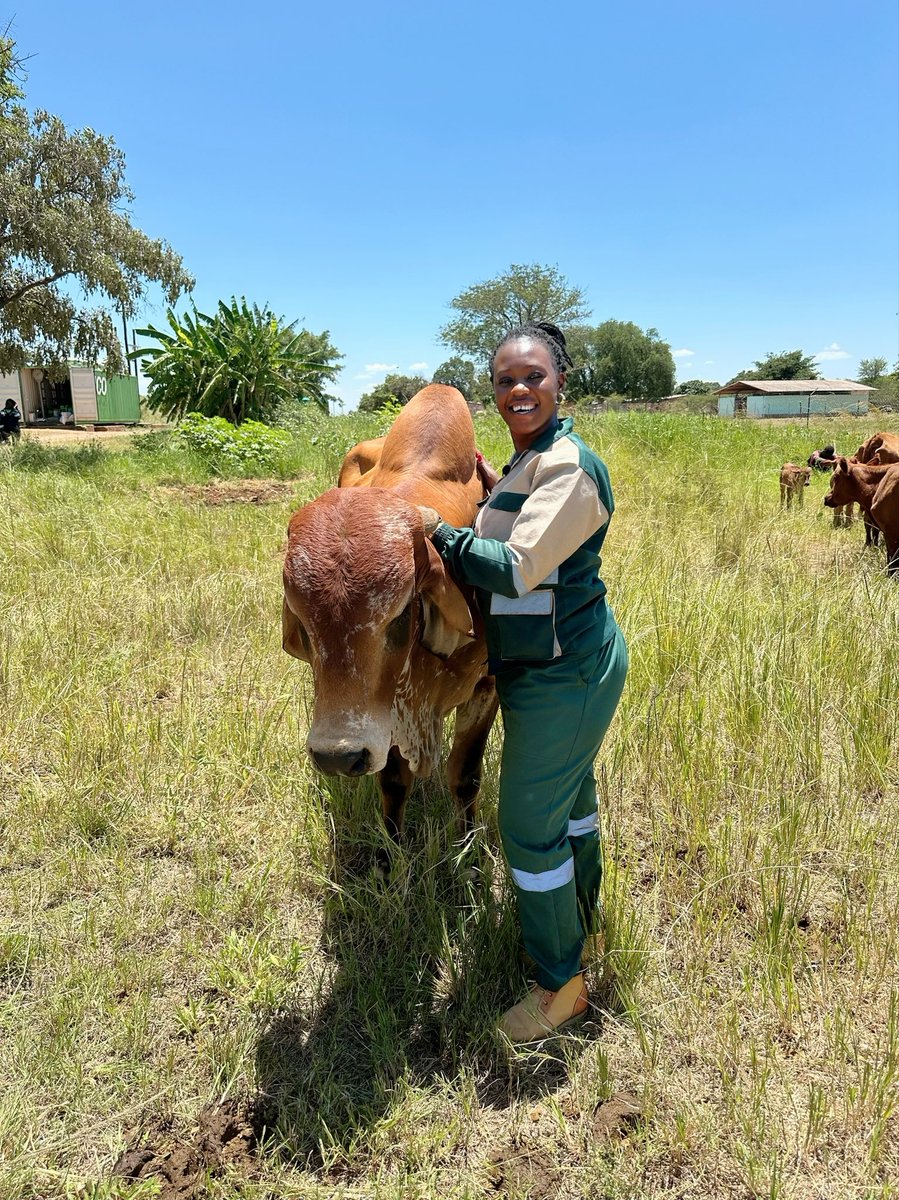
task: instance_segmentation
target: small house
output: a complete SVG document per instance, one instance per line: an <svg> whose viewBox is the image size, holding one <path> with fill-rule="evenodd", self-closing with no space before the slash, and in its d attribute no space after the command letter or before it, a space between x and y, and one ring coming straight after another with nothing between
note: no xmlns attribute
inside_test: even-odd
<svg viewBox="0 0 899 1200"><path fill-rule="evenodd" d="M718 390L718 415L730 417L803 417L844 413L863 415L867 413L869 394L876 389L847 380L814 379L810 380L737 380Z"/></svg>
<svg viewBox="0 0 899 1200"><path fill-rule="evenodd" d="M137 423L140 419L140 403L137 379L133 376L110 375L99 369L70 362L62 378L52 379L44 368L27 367L8 374L0 374L0 408L9 396L17 402L26 426L81 424L99 425Z"/></svg>

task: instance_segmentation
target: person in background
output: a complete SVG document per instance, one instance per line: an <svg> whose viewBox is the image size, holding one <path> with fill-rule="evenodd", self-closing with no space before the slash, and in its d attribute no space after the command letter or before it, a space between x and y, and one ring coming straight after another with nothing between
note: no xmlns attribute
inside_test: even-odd
<svg viewBox="0 0 899 1200"><path fill-rule="evenodd" d="M7 398L4 406L0 413L0 433L3 441L16 440L20 437L21 412L13 398Z"/></svg>
<svg viewBox="0 0 899 1200"><path fill-rule="evenodd" d="M543 322L512 329L496 347L490 366L497 407L510 432L514 452L481 508L473 528L454 528L424 509L426 532L456 578L474 587L484 619L490 667L495 675L504 727L499 804L499 833L516 892L524 946L535 963L536 987L502 1016L500 1027L512 1042L532 1042L584 1015L590 1005L581 961L586 938L596 933L601 875L598 805L592 766L621 696L627 668L627 650L600 579L601 551L614 505L606 465L573 431L570 417L560 421L558 405L570 359L563 334L555 325Z"/></svg>
<svg viewBox="0 0 899 1200"><path fill-rule="evenodd" d="M837 457L835 449L832 444L828 444L820 450L814 450L807 460L807 465L818 471L832 471L836 465Z"/></svg>

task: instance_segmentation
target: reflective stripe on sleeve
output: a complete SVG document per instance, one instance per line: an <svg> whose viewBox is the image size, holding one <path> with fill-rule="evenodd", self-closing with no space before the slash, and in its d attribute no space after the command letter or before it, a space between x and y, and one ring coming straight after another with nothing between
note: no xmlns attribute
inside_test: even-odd
<svg viewBox="0 0 899 1200"><path fill-rule="evenodd" d="M565 863L558 867L549 871L534 873L511 868L511 873L516 884L521 890L531 892L547 892L563 887L574 878L574 865L573 858L569 858Z"/></svg>

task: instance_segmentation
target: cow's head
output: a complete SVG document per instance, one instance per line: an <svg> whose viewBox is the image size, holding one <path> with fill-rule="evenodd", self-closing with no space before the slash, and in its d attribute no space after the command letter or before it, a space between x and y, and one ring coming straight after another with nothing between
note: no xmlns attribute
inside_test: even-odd
<svg viewBox="0 0 899 1200"><path fill-rule="evenodd" d="M434 714L427 707L428 678L441 669L440 658L448 658L473 635L471 614L461 592L447 575L439 555L425 537L421 514L414 505L384 489L333 489L298 511L291 520L284 568L283 649L311 664L314 684L314 710L307 743L313 762L327 774L363 775L384 768L391 745L398 744L414 770L422 739L434 742Z"/></svg>
<svg viewBox="0 0 899 1200"><path fill-rule="evenodd" d="M799 468L799 475L803 482L803 486L807 487L810 486L811 468L807 466L805 467Z"/></svg>
<svg viewBox="0 0 899 1200"><path fill-rule="evenodd" d="M847 458L839 455L832 474L830 488L823 500L824 505L833 508L839 508L855 500L855 491Z"/></svg>

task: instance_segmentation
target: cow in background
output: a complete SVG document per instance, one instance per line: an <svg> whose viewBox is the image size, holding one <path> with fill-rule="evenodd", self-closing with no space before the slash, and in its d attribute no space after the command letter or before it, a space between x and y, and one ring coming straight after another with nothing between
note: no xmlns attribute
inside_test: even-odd
<svg viewBox="0 0 899 1200"><path fill-rule="evenodd" d="M803 505L804 489L810 485L811 468L807 466L803 467L789 461L780 468L780 489L781 507L790 508L795 497L799 506Z"/></svg>
<svg viewBox="0 0 899 1200"><path fill-rule="evenodd" d="M899 463L899 434L882 431L871 435L860 447L852 459L860 464L885 465L892 463Z"/></svg>
<svg viewBox="0 0 899 1200"><path fill-rule="evenodd" d="M283 649L312 666L314 697L307 746L312 761L324 774L353 776L378 774L385 824L392 839L399 840L406 801L414 778L429 776L440 761L444 717L456 709L454 740L447 765L448 781L466 832L472 827L485 743L498 707L493 679L488 673L483 625L470 592L457 586L427 537L420 506L430 507L455 526L471 525L484 491L477 465L472 420L463 396L454 388L431 384L408 402L384 438L361 444L348 453L339 476L341 484L301 508L290 520L284 570Z"/></svg>
<svg viewBox="0 0 899 1200"><path fill-rule="evenodd" d="M831 479L831 486L822 503L832 508L856 501L883 534L887 552L887 575L899 575L899 464L876 465L855 463L844 457L840 457Z"/></svg>

